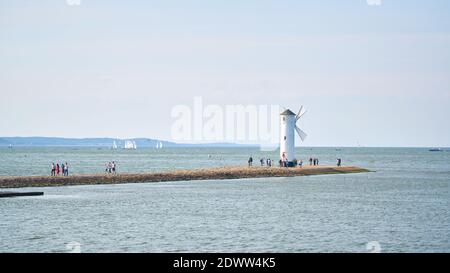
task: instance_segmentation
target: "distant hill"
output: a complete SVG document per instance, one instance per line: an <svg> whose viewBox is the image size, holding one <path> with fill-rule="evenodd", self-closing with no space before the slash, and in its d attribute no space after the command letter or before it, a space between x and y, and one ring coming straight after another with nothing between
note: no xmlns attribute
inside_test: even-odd
<svg viewBox="0 0 450 273"><path fill-rule="evenodd" d="M68 146L97 147L112 147L114 140L119 148L124 146L125 140L135 141L138 148L141 147L156 147L157 143L162 142L164 147L229 147L256 146L254 145L244 145L229 143L219 143L197 144L185 144L146 138L121 139L111 138L70 138L48 137L0 137L0 146L9 146L10 144L14 146L34 146L38 147L53 146Z"/></svg>
<svg viewBox="0 0 450 273"><path fill-rule="evenodd" d="M0 146L7 146L11 144L14 146L84 146L88 147L92 146L107 147L111 147L116 140L116 144L120 147L124 145L124 140L120 139L110 138L69 138L47 137L0 137ZM155 147L159 140L142 138L129 139L135 141L138 147ZM176 145L176 143L164 141L161 141L164 146L168 147Z"/></svg>
<svg viewBox="0 0 450 273"><path fill-rule="evenodd" d="M0 146L5 146L10 144L5 140L1 138L0 139Z"/></svg>

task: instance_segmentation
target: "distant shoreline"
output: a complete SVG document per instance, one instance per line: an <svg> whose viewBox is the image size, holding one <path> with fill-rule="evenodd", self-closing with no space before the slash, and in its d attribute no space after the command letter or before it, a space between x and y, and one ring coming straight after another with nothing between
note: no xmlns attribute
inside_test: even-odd
<svg viewBox="0 0 450 273"><path fill-rule="evenodd" d="M66 177L60 176L55 177L49 176L16 176L0 177L0 188L48 187L62 186L81 185L121 184L130 183L140 183L199 180L217 180L272 177L286 177L315 175L334 174L344 174L370 172L366 169L357 167L314 166L306 166L302 167L291 168L269 167L228 167L188 170L177 170L165 172L151 173L139 173L109 174L93 174L75 175Z"/></svg>
<svg viewBox="0 0 450 273"><path fill-rule="evenodd" d="M189 143L175 142L164 140L148 138L134 138L124 139L103 137L105 138L77 138L55 137L41 137L37 136L31 137L10 137L0 136L0 148L8 148L9 144L15 147L24 147L28 148L33 147L40 148L38 147L47 148L55 147L74 148L112 148L115 140L119 146L126 140L131 140L136 142L138 148L155 148L157 143L162 143L165 148L260 148L260 144L223 142L199 143ZM421 146L372 146L368 145L342 146L331 145L313 146L309 146L301 145L296 148L338 148L396 148L441 148L449 151L450 148L445 145Z"/></svg>

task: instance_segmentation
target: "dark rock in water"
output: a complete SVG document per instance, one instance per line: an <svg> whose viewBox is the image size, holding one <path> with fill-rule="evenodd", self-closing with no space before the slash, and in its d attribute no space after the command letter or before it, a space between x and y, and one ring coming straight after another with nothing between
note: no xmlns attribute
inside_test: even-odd
<svg viewBox="0 0 450 273"><path fill-rule="evenodd" d="M0 192L0 198L7 197L12 197L29 196L41 196L45 194L42 192Z"/></svg>

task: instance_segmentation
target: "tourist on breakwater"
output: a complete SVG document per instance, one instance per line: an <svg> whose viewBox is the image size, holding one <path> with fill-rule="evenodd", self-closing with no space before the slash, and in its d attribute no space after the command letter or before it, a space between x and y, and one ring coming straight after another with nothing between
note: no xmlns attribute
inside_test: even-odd
<svg viewBox="0 0 450 273"><path fill-rule="evenodd" d="M116 174L117 166L116 162L114 161L110 162L109 162L106 164L105 173L112 174L110 173Z"/></svg>
<svg viewBox="0 0 450 273"><path fill-rule="evenodd" d="M282 156L282 160L281 158L282 164L283 167L288 167L288 160L285 152L284 154L283 152Z"/></svg>
<svg viewBox="0 0 450 273"><path fill-rule="evenodd" d="M60 170L60 166L58 162L56 165L56 175L59 176Z"/></svg>
<svg viewBox="0 0 450 273"><path fill-rule="evenodd" d="M67 162L66 161L63 169L63 174L64 176L68 176L69 174L69 167Z"/></svg>
<svg viewBox="0 0 450 273"><path fill-rule="evenodd" d="M303 163L303 161L301 159L300 162L298 164L299 167L302 167Z"/></svg>
<svg viewBox="0 0 450 273"><path fill-rule="evenodd" d="M265 162L264 158L261 158L260 161L260 165L263 166L264 166L264 160Z"/></svg>
<svg viewBox="0 0 450 273"><path fill-rule="evenodd" d="M248 166L251 167L253 162L253 158L251 156L248 160Z"/></svg>
<svg viewBox="0 0 450 273"><path fill-rule="evenodd" d="M54 163L52 163L51 166L51 176L55 176L56 174L56 167Z"/></svg>
<svg viewBox="0 0 450 273"><path fill-rule="evenodd" d="M338 158L337 161L337 166L340 167L342 162L341 158Z"/></svg>
<svg viewBox="0 0 450 273"><path fill-rule="evenodd" d="M311 156L309 160L310 166L313 165L313 159Z"/></svg>
<svg viewBox="0 0 450 273"><path fill-rule="evenodd" d="M319 159L318 158L314 158L313 160L313 164L314 166L318 166L319 164Z"/></svg>

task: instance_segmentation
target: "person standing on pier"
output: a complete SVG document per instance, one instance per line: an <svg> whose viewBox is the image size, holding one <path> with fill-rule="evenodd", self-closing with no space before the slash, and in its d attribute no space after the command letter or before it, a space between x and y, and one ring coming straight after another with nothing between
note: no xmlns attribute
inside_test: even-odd
<svg viewBox="0 0 450 273"><path fill-rule="evenodd" d="M251 156L248 160L248 166L251 167L253 162L253 158Z"/></svg>
<svg viewBox="0 0 450 273"><path fill-rule="evenodd" d="M340 167L342 162L341 158L338 158L337 161L337 166Z"/></svg>
<svg viewBox="0 0 450 273"><path fill-rule="evenodd" d="M55 164L53 162L51 165L51 176L55 176L56 170Z"/></svg>
<svg viewBox="0 0 450 273"><path fill-rule="evenodd" d="M115 174L116 174L116 165L115 161L112 161L111 167L112 169L112 173Z"/></svg>
<svg viewBox="0 0 450 273"><path fill-rule="evenodd" d="M67 161L65 164L64 172L64 176L68 176L69 174L69 167Z"/></svg>
<svg viewBox="0 0 450 273"><path fill-rule="evenodd" d="M56 175L59 176L60 170L60 166L58 162L56 165Z"/></svg>
<svg viewBox="0 0 450 273"><path fill-rule="evenodd" d="M310 165L310 167L313 163L313 159L310 157L309 161Z"/></svg>

